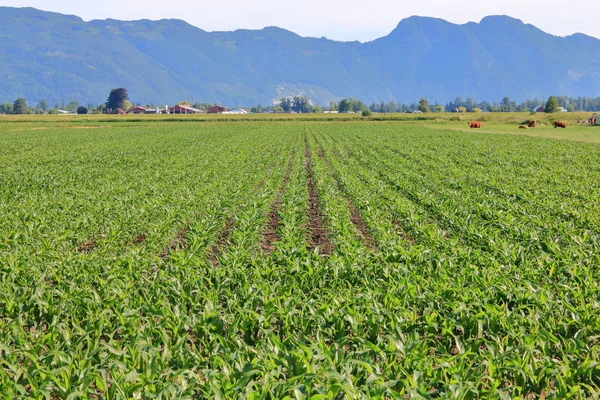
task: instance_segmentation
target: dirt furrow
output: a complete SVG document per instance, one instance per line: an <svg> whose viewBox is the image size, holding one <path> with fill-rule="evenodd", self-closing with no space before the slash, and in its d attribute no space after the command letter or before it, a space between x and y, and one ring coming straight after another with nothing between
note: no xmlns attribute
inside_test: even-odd
<svg viewBox="0 0 600 400"><path fill-rule="evenodd" d="M270 209L269 216L269 222L264 231L263 232L263 241L261 245L262 250L267 254L271 254L275 249L275 243L280 240L280 236L278 232L279 223L280 221L279 210L281 206L281 199L289 180L295 154L295 149L291 153L289 160L286 167L284 177L273 202Z"/></svg>
<svg viewBox="0 0 600 400"><path fill-rule="evenodd" d="M327 234L324 221L324 217L320 207L318 194L314 179L312 167L312 154L308 143L308 139L305 133L304 139L305 145L305 162L307 177L307 183L309 194L309 220L308 225L309 237L308 250L313 251L318 247L320 250L321 254L327 255L331 253L332 249L332 245Z"/></svg>
<svg viewBox="0 0 600 400"><path fill-rule="evenodd" d="M329 170L336 184L337 188L347 202L349 210L351 214L351 221L360 234L359 240L362 240L365 246L370 250L375 250L376 248L375 242L373 237L357 206L352 202L346 189L341 183L337 172L325 154L320 143L317 140L317 144L319 147L319 156L324 162L326 166Z"/></svg>

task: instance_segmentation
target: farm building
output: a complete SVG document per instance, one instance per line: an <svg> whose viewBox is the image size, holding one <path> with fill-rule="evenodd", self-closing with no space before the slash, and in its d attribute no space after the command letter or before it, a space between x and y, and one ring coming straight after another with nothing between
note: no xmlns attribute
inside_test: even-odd
<svg viewBox="0 0 600 400"><path fill-rule="evenodd" d="M236 108L231 110L225 111L223 111L222 114L248 114L248 111L245 110L241 108Z"/></svg>
<svg viewBox="0 0 600 400"><path fill-rule="evenodd" d="M144 106L138 105L140 106L135 106L131 108L126 112L129 114L146 114L149 109L149 108Z"/></svg>
<svg viewBox="0 0 600 400"><path fill-rule="evenodd" d="M537 113L543 113L544 111L544 107L542 106L538 106L540 107L535 108L533 111Z"/></svg>
<svg viewBox="0 0 600 400"><path fill-rule="evenodd" d="M176 105L174 106L169 108L168 114L201 114L205 113L205 111L198 109L192 107L187 105Z"/></svg>
<svg viewBox="0 0 600 400"><path fill-rule="evenodd" d="M209 113L214 114L218 114L223 113L228 111L228 108L223 106L214 106L210 108Z"/></svg>

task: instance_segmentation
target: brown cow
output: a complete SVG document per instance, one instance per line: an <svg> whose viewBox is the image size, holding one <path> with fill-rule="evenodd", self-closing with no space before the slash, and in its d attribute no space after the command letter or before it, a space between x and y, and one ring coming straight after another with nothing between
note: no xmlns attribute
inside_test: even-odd
<svg viewBox="0 0 600 400"><path fill-rule="evenodd" d="M537 126L537 122L535 120L531 120L530 122L529 120L528 127L531 128L535 128Z"/></svg>
<svg viewBox="0 0 600 400"><path fill-rule="evenodd" d="M481 121L477 121L475 122L469 122L469 126L470 128L481 129L483 126Z"/></svg>
<svg viewBox="0 0 600 400"><path fill-rule="evenodd" d="M526 126L521 125L520 127L519 125L519 129L528 129L528 127Z"/></svg>
<svg viewBox="0 0 600 400"><path fill-rule="evenodd" d="M554 122L554 128L566 128L566 123L562 121L558 121Z"/></svg>

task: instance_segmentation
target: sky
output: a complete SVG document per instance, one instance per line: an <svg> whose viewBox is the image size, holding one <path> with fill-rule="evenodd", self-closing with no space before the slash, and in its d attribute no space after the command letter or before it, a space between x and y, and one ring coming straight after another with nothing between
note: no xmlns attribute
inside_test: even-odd
<svg viewBox="0 0 600 400"><path fill-rule="evenodd" d="M333 0L306 0L298 1L274 0L253 1L245 0L231 0L212 2L197 0L158 1L154 0L112 0L92 1L70 0L0 0L0 6L29 7L79 16L85 20L113 18L124 20L177 18L208 31L220 31L240 29L260 29L266 26L276 26L287 29L303 36L320 37L345 41L369 41L386 35L394 29L400 20L415 15L437 17L456 23L478 22L487 15L507 15L520 19L554 35L564 36L579 32L600 38L600 0L452 0Z"/></svg>

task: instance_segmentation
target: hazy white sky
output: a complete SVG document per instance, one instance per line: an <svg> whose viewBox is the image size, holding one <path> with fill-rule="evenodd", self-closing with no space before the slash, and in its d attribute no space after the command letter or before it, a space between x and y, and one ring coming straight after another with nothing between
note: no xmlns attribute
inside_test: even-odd
<svg viewBox="0 0 600 400"><path fill-rule="evenodd" d="M393 29L401 19L414 15L439 17L455 23L478 22L486 15L509 15L534 25L547 32L562 36L579 32L600 38L600 0L449 0L337 0L333 1L313 0L292 1L280 0L264 0L260 1L238 0L213 1L193 0L158 1L154 0L108 0L92 1L70 0L0 0L0 6L33 7L44 10L76 15L86 20L111 18L132 20L145 18L150 19L175 18L184 20L205 30L259 29L268 26L278 26L295 32L303 36L326 37L337 40L353 40L368 41L385 35Z"/></svg>

